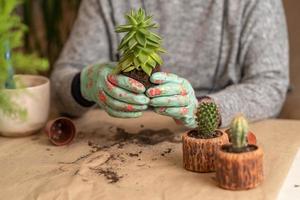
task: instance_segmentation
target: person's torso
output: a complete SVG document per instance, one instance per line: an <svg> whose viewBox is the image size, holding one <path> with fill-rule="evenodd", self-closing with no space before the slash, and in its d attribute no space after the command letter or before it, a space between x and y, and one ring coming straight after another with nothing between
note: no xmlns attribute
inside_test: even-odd
<svg viewBox="0 0 300 200"><path fill-rule="evenodd" d="M245 1L225 0L193 0L189 1L177 0L143 0L121 0L99 0L103 14L108 22L109 31L112 39L112 55L117 55L117 46L120 41L121 35L114 32L114 26L125 23L124 14L133 9L144 7L147 12L154 16L154 21L160 24L160 28L155 31L163 37L163 47L169 52L162 55L164 60L163 70L177 74L190 81L195 90L197 95L204 95L210 92L216 91L238 82L241 77L241 64L238 57L239 55L240 35L242 28L243 20L242 18Z"/></svg>

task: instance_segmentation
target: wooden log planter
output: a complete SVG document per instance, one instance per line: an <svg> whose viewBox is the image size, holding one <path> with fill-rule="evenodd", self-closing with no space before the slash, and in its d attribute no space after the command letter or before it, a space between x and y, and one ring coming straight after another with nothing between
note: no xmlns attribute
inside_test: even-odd
<svg viewBox="0 0 300 200"><path fill-rule="evenodd" d="M217 152L221 145L229 143L228 142L228 135L219 130L217 130L218 136L213 138L207 139L196 138L189 135L190 131L183 134L182 138L183 144L183 162L184 168L190 171L199 172L211 172L215 171L215 153Z"/></svg>
<svg viewBox="0 0 300 200"><path fill-rule="evenodd" d="M247 147L247 151L236 153L230 151L232 145L223 145L217 153L216 156L216 178L218 183L221 188L232 190L244 190L253 188L259 185L263 180L264 175L263 174L263 152L261 148L255 145L249 144Z"/></svg>

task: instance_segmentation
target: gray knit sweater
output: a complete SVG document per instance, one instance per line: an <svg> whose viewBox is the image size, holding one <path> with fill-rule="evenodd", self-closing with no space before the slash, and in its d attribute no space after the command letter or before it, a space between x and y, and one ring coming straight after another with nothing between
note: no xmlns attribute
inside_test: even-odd
<svg viewBox="0 0 300 200"><path fill-rule="evenodd" d="M116 61L118 57L117 46L120 41L120 35L114 32L115 25L124 23L124 14L132 8L144 7L150 13L154 15L154 20L161 25L157 32L164 38L163 46L169 53L164 55L164 71L175 73L189 80L195 90L197 96L208 95L219 104L223 121L223 126L227 126L234 115L239 112L244 113L247 118L253 121L276 116L279 112L285 99L289 81L288 74L288 39L284 12L281 0L167 0L83 0L79 13L70 37L57 61L51 78L52 82L53 93L61 111L72 115L79 116L89 109L78 104L72 97L70 86L74 75L89 64Z"/></svg>

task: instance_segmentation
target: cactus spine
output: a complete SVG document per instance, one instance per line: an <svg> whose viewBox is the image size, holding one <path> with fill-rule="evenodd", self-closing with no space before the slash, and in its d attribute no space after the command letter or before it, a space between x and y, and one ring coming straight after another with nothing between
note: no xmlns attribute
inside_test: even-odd
<svg viewBox="0 0 300 200"><path fill-rule="evenodd" d="M248 128L248 123L246 119L243 115L240 114L233 119L230 126L230 135L233 149L238 152L240 151L248 145L247 140L247 135L249 127Z"/></svg>
<svg viewBox="0 0 300 200"><path fill-rule="evenodd" d="M212 101L205 101L201 103L200 103L198 107L196 115L196 119L198 123L198 134L204 136L208 138L212 136L215 130L218 128L220 120L218 108L216 104Z"/></svg>

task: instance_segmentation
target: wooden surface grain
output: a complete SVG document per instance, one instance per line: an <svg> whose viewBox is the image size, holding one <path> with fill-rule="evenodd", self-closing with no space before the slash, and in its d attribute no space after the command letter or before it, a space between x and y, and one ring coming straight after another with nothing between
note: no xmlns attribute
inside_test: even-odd
<svg viewBox="0 0 300 200"><path fill-rule="evenodd" d="M61 147L52 146L44 133L22 138L0 138L0 195L2 199L76 199L92 199L113 200L117 199L130 200L135 199L144 200L177 200L186 199L193 200L204 199L208 200L241 199L272 200L276 198L300 145L300 122L289 120L268 120L250 124L250 129L257 135L258 143L264 151L264 165L265 179L263 183L255 189L246 191L230 191L219 188L215 180L215 173L207 173L201 174L188 171L183 168L181 136L187 130L181 126L176 125L172 119L158 115L152 112L145 112L143 117L131 120L111 118L104 112L97 110L93 110L75 121L78 131L75 139L70 145Z"/></svg>

